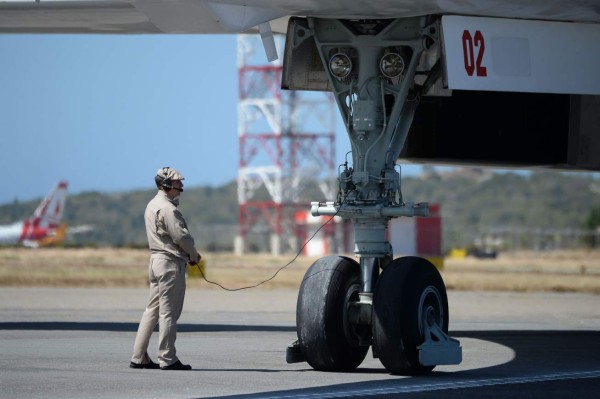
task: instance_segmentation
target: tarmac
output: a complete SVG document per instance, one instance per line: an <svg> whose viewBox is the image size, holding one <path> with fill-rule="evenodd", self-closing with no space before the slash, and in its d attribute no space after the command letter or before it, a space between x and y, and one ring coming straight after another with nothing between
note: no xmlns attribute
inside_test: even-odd
<svg viewBox="0 0 600 399"><path fill-rule="evenodd" d="M306 363L286 364L285 348L296 339L295 318L297 291L257 289L233 292L210 289L188 289L183 313L178 326L177 351L181 360L194 366L192 371L136 370L128 367L134 336L149 293L144 289L118 288L17 288L1 287L0 294L0 398L205 398L212 397L245 398L437 398L538 398L597 397L600 390L600 295L565 293L449 292L451 336L460 340L463 350L463 363L455 366L437 366L430 375L415 377L390 375L370 353L357 371L344 373L316 372ZM149 354L156 357L156 333L150 343Z"/></svg>

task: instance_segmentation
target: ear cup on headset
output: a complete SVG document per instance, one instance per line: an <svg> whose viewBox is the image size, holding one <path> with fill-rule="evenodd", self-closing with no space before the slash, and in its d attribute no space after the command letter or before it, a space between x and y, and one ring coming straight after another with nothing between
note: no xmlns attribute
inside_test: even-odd
<svg viewBox="0 0 600 399"><path fill-rule="evenodd" d="M169 175L170 167L165 167L161 169L164 176L162 181L161 184L162 187L169 190L173 188L172 183L172 181L170 177L168 177Z"/></svg>

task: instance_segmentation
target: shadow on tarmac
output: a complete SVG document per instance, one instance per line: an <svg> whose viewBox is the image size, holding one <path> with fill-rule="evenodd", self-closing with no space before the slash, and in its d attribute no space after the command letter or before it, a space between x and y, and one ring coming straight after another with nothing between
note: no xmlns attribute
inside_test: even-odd
<svg viewBox="0 0 600 399"><path fill-rule="evenodd" d="M457 338L471 338L496 343L512 349L515 354L514 358L505 363L484 368L450 372L434 371L426 376L413 377L399 376L395 379L370 381L346 384L339 384L321 387L229 396L221 397L233 399L300 397L304 399L334 397L338 398L351 397L357 398L364 397L391 398L410 396L412 398L439 398L442 390L444 397L455 398L525 398L538 397L551 398L580 397L594 397L600 386L600 332L596 331L457 331L450 334ZM388 372L382 367L381 369L369 368L359 368L351 372L357 374L379 374Z"/></svg>
<svg viewBox="0 0 600 399"><path fill-rule="evenodd" d="M47 331L97 331L120 332L136 332L138 328L139 323L117 322L0 322L0 330ZM297 327L281 326L257 325L237 325L215 324L178 324L177 329L178 333L203 332L295 332ZM154 330L158 332L158 325Z"/></svg>

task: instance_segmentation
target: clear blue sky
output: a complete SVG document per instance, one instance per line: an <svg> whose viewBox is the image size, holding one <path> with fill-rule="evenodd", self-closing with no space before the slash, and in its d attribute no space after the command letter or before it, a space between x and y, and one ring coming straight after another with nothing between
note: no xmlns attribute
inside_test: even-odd
<svg viewBox="0 0 600 399"><path fill-rule="evenodd" d="M59 179L69 180L69 191L74 194L84 191L114 192L152 187L154 173L161 166L173 166L186 175L186 186L221 185L236 179L239 159L237 125L237 43L235 35L206 36L194 35L140 35L122 36L100 35L0 35L0 166L4 176L12 181L0 190L0 204L43 197ZM342 126L339 122L336 129L337 159L341 162L349 144ZM407 175L414 167L403 170Z"/></svg>

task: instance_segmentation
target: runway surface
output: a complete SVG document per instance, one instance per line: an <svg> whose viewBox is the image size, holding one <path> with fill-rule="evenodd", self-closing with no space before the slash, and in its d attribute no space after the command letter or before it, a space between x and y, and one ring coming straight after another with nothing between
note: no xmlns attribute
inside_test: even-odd
<svg viewBox="0 0 600 399"><path fill-rule="evenodd" d="M314 371L305 363L289 364L285 363L285 348L296 338L295 325L296 290L251 290L236 292L188 289L177 341L178 354L183 362L192 364L194 370L185 372L129 369L128 365L136 329L147 298L146 289L48 288L4 288L0 289L0 398L195 398L218 397L254 398L440 398L541 398L596 397L600 391L600 296L564 293L501 293L449 292L451 335L461 341L464 359L461 365L437 367L431 375L420 377L391 376L371 354L356 371L349 373L327 373ZM150 346L150 355L156 357L156 337L154 333Z"/></svg>

